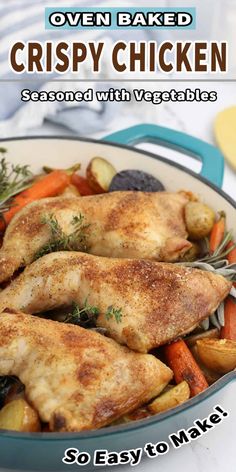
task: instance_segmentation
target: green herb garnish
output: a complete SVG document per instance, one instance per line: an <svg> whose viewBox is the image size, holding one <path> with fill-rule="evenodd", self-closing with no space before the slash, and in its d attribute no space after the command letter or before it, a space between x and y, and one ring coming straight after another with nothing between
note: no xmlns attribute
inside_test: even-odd
<svg viewBox="0 0 236 472"><path fill-rule="evenodd" d="M211 254L209 250L209 246L206 239L205 243L207 246L207 254L203 258L196 260L192 262L182 262L176 263L187 267L194 268L211 272L224 277L228 280L234 282L236 281L236 263L230 264L228 263L227 256L236 246L235 244L228 248L228 243L233 240L233 236L231 231L225 233L225 235L221 243L215 251ZM214 313L200 323L202 327L205 330L209 329L210 321L211 324L219 329L224 325L224 302L222 302ZM234 287L232 287L230 292L230 296L236 299L236 291Z"/></svg>
<svg viewBox="0 0 236 472"><path fill-rule="evenodd" d="M73 216L71 223L73 227L73 231L69 234L67 234L63 231L54 215L44 216L41 221L41 223L47 225L50 229L51 233L51 237L48 243L43 246L35 255L35 260L45 255L53 252L62 251L85 251L88 249L87 242L87 230L90 225L84 222L85 218L81 213L79 216Z"/></svg>
<svg viewBox="0 0 236 472"><path fill-rule="evenodd" d="M29 166L25 165L24 166L11 164L6 161L5 156L0 161L0 214L8 210L11 206L11 198L20 192L28 188L32 179L32 174L29 169ZM3 156L6 152L6 149L0 147L0 152Z"/></svg>
<svg viewBox="0 0 236 472"><path fill-rule="evenodd" d="M113 318L114 317L117 323L120 323L122 318L122 310L121 308L117 309L111 305L112 306L109 306L105 314L106 319L109 320Z"/></svg>
<svg viewBox="0 0 236 472"><path fill-rule="evenodd" d="M66 323L69 323L81 326L85 328L89 328L97 326L96 325L96 321L99 314L99 309L95 306L90 305L88 302L88 296L85 300L83 309L82 307L81 309L78 304L74 302L73 301L72 308L72 312L68 314L65 320Z"/></svg>
<svg viewBox="0 0 236 472"><path fill-rule="evenodd" d="M96 327L96 323L99 312L99 308L88 303L88 296L85 300L83 308L81 308L77 303L73 302L72 307L72 311L66 317L64 322L69 323L75 324L81 326L85 328L91 328ZM106 319L109 320L114 317L117 323L121 323L122 313L122 309L117 309L112 306L109 306L105 314Z"/></svg>
<svg viewBox="0 0 236 472"><path fill-rule="evenodd" d="M182 262L176 263L188 267L197 268L215 273L223 276L231 281L236 281L236 263L229 265L228 261L226 257L236 246L236 243L228 249L228 243L234 238L230 230L225 235L221 243L218 247L213 254L207 253L204 257L191 262Z"/></svg>

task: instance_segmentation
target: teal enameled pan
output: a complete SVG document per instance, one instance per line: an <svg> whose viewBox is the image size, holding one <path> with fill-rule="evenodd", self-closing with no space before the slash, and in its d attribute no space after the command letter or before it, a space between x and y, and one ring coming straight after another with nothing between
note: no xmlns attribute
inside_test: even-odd
<svg viewBox="0 0 236 472"><path fill-rule="evenodd" d="M34 172L38 172L43 164L54 167L67 167L79 161L84 171L89 160L96 155L102 156L112 162L118 171L124 169L140 169L151 173L162 181L167 190L174 191L181 189L188 189L196 193L206 202L216 210L224 210L230 222L235 220L235 203L221 189L223 177L224 163L221 153L214 147L194 137L169 129L152 125L140 125L119 132L109 136L101 141L77 138L55 137L31 137L2 140L1 145L8 149L8 158L14 162L29 164ZM148 419L129 424L106 428L100 430L80 433L20 433L5 431L0 431L0 468L4 470L45 471L78 470L78 464L66 465L62 461L66 448L75 448L81 451L85 451L92 455L96 449L105 449L109 451L120 451L139 447L143 448L146 442L166 441L169 434L182 428L190 427L196 418L207 416L216 404L221 404L228 391L236 381L236 373L232 372L224 376L204 392L178 407L167 412ZM154 142L166 147L174 148L184 153L195 157L202 162L202 174L198 175L182 166L150 153L129 146L140 142ZM90 468L91 464L83 469Z"/></svg>

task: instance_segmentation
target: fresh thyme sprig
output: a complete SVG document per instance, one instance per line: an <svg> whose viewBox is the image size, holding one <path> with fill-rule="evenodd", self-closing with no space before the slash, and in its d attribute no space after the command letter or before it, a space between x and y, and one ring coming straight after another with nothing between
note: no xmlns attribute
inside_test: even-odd
<svg viewBox="0 0 236 472"><path fill-rule="evenodd" d="M0 213L3 213L8 210L11 206L11 198L20 192L24 190L29 186L32 179L32 174L27 165L16 165L8 163L5 158L6 148L0 148L0 152L3 156L0 162Z"/></svg>
<svg viewBox="0 0 236 472"><path fill-rule="evenodd" d="M119 323L121 322L122 318L122 309L120 308L118 309L112 306L112 305L110 306L109 306L105 314L106 319L109 320L113 318L114 317L116 322Z"/></svg>
<svg viewBox="0 0 236 472"><path fill-rule="evenodd" d="M78 304L74 302L73 301L72 307L72 311L67 316L65 320L66 323L70 323L72 324L79 325L86 328L91 328L96 326L96 321L99 314L99 309L95 306L90 305L88 302L88 296L85 300L83 309L82 307L81 309Z"/></svg>
<svg viewBox="0 0 236 472"><path fill-rule="evenodd" d="M72 311L66 317L64 322L69 323L75 324L81 326L85 328L92 328L96 327L97 318L99 314L99 308L88 303L88 297L84 300L84 305L82 309L76 302L73 302L72 307ZM117 309L112 306L109 306L105 314L106 319L109 320L114 317L116 322L120 324L122 317L122 309Z"/></svg>
<svg viewBox="0 0 236 472"><path fill-rule="evenodd" d="M49 253L60 251L85 251L88 249L87 240L87 230L91 224L84 223L85 217L81 214L78 216L73 216L71 223L73 227L73 231L69 234L65 233L60 226L56 217L52 215L42 217L41 223L47 225L51 232L51 237L48 243L43 246L35 255L35 260Z"/></svg>

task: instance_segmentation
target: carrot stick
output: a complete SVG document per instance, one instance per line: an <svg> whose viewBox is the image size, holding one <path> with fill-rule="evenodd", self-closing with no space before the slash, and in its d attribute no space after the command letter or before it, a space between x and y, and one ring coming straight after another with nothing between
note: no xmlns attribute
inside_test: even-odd
<svg viewBox="0 0 236 472"><path fill-rule="evenodd" d="M92 190L88 183L87 179L75 173L71 175L71 183L76 186L81 196L95 195L93 194L96 193Z"/></svg>
<svg viewBox="0 0 236 472"><path fill-rule="evenodd" d="M211 232L210 237L209 246L211 254L212 253L216 250L222 241L225 233L225 214L222 212L218 221L214 223L214 225Z"/></svg>
<svg viewBox="0 0 236 472"><path fill-rule="evenodd" d="M47 175L41 179L32 184L32 186L15 196L12 201L12 206L7 212L3 213L4 221L0 221L0 231L4 230L6 225L10 222L14 215L26 205L36 200L43 198L56 196L57 195L64 190L66 186L70 183L70 176L68 176L66 172L60 170L56 170Z"/></svg>
<svg viewBox="0 0 236 472"><path fill-rule="evenodd" d="M233 249L228 253L227 257L229 264L231 264L236 263L236 247ZM234 246L235 243L232 241L231 240L228 244L226 249L229 249L230 247Z"/></svg>
<svg viewBox="0 0 236 472"><path fill-rule="evenodd" d="M224 339L227 339L236 341L236 304L229 298L227 298L224 304L224 325L221 329L220 333L220 337ZM236 248L232 249L228 254L227 257L229 264L231 264L236 263ZM234 242L230 241L227 246L227 249L234 246ZM236 283L234 283L234 286L236 286Z"/></svg>
<svg viewBox="0 0 236 472"><path fill-rule="evenodd" d="M221 338L236 341L236 303L235 303L229 298L225 301L224 310L224 327L221 328L220 335Z"/></svg>
<svg viewBox="0 0 236 472"><path fill-rule="evenodd" d="M191 396L194 396L206 389L209 386L202 372L191 353L186 344L183 340L178 340L164 347L164 351L168 364L173 371L175 380L177 384L184 380L188 383L190 388Z"/></svg>
<svg viewBox="0 0 236 472"><path fill-rule="evenodd" d="M229 264L233 264L236 263L236 247L234 248L229 252L227 256L227 261L228 259ZM234 246L235 242L234 241L230 241L227 246L226 249L230 249L229 248ZM233 283L234 287L236 287L236 282Z"/></svg>

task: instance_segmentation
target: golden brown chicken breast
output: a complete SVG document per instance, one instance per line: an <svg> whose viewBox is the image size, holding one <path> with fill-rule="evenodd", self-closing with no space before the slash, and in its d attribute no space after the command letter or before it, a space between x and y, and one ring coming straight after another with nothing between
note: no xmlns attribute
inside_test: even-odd
<svg viewBox="0 0 236 472"><path fill-rule="evenodd" d="M192 246L186 239L187 235L184 219L184 207L188 200L186 195L175 193L112 192L107 194L84 197L59 197L40 200L28 205L15 216L6 231L2 247L0 251L0 282L8 279L19 268L31 263L41 248L48 244L52 236L51 228L45 222L45 217L52 217L57 220L60 227L67 235L75 231L74 220L82 215L83 219L83 234L78 234L77 245L73 250L79 250L102 256L115 257L144 258L165 261L175 261Z"/></svg>
<svg viewBox="0 0 236 472"><path fill-rule="evenodd" d="M124 347L119 345L114 341L90 330L86 330L81 327L30 316L22 313L0 313L0 375L16 375L25 385L27 397L38 412L42 421L49 422L51 431L77 431L94 429L107 425L125 413L133 410L160 393L172 377L172 371L154 356L135 353Z"/></svg>
<svg viewBox="0 0 236 472"><path fill-rule="evenodd" d="M6 288L0 294L0 310L9 307L29 313L36 313L62 306L69 306L73 301L83 308L86 298L90 305L98 308L99 314L96 325L106 328L110 336L120 343L128 345L132 349L142 352L146 352L192 330L202 320L214 312L220 303L229 294L232 284L221 276L201 270L188 268L180 265L141 260L125 259L111 259L75 252L59 252L44 256L31 265Z"/></svg>

